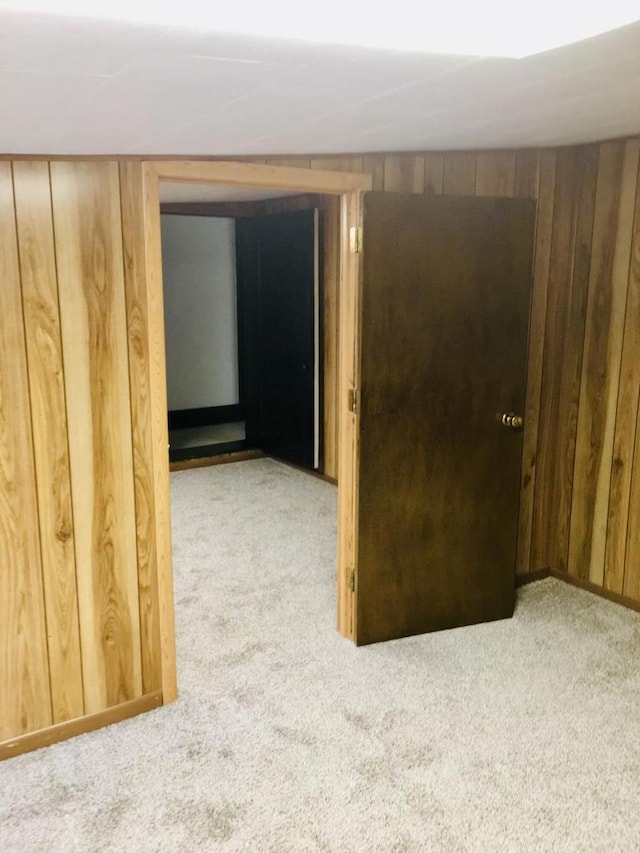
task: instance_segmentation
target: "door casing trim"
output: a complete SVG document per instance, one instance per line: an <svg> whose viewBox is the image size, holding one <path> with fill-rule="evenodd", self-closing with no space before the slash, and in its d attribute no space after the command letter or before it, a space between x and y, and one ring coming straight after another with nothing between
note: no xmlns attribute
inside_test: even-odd
<svg viewBox="0 0 640 853"><path fill-rule="evenodd" d="M340 633L352 639L355 635L355 597L348 582L348 572L356 565L355 530L357 507L357 414L349 411L346 402L349 388L356 387L359 376L359 344L358 335L361 275L359 256L349 252L349 229L362 223L362 194L372 188L371 175L255 164L233 161L142 160L145 270L149 342L151 431L153 452L153 498L155 509L161 660L162 703L172 702L177 696L177 684L169 477L166 377L159 188L160 181L206 183L277 189L340 196L340 243L339 366L338 467L338 532L337 625Z"/></svg>

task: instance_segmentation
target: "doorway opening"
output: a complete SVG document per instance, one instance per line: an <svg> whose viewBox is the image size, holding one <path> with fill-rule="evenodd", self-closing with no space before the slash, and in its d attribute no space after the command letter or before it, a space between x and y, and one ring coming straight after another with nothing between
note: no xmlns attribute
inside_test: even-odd
<svg viewBox="0 0 640 853"><path fill-rule="evenodd" d="M324 471L324 362L337 363L325 350L323 338L325 286L324 220L336 201L321 195L212 184L160 182L160 197L170 462L205 459L240 451L260 451L297 466L336 477L330 453L328 471ZM328 289L336 289L337 269L327 269Z"/></svg>
<svg viewBox="0 0 640 853"><path fill-rule="evenodd" d="M336 267L335 292L328 298L325 264L324 333L324 352L334 352L329 370L324 358L324 468L328 469L329 452L333 453L334 470L338 473L337 627L344 636L353 638L355 630L354 591L350 568L356 560L354 529L357 508L354 499L357 489L357 409L345 403L353 397L359 369L358 334L360 268L357 238L361 224L362 194L371 188L371 177L367 175L221 161L145 161L142 170L141 196L144 200L144 278L145 308L148 319L150 440L152 451L154 492L152 509L154 546L157 557L157 573L163 702L172 702L177 695L169 478L167 385L162 274L162 236L160 206L160 183L164 182L219 185L325 195L331 197L336 239L332 246L331 262ZM332 380L333 389L327 400L326 388Z"/></svg>

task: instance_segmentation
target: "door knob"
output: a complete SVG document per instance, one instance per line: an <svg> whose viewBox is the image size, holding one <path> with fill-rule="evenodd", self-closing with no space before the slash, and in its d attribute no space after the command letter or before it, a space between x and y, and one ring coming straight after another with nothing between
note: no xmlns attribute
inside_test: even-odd
<svg viewBox="0 0 640 853"><path fill-rule="evenodd" d="M501 417L501 421L504 426L515 429L521 429L523 425L523 419L520 415L510 412L506 412Z"/></svg>

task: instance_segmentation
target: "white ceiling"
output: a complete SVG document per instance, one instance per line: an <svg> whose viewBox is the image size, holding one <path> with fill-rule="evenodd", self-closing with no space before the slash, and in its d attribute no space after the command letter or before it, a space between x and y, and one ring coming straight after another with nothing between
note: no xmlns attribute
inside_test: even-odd
<svg viewBox="0 0 640 853"><path fill-rule="evenodd" d="M204 184L161 181L159 191L161 203L227 202L254 201L301 195L292 191L279 191L270 189L250 188L217 184Z"/></svg>
<svg viewBox="0 0 640 853"><path fill-rule="evenodd" d="M264 40L168 28L0 11L0 153L218 155L374 152L385 150L491 148L566 144L640 133L640 22L589 40L521 60L425 55Z"/></svg>

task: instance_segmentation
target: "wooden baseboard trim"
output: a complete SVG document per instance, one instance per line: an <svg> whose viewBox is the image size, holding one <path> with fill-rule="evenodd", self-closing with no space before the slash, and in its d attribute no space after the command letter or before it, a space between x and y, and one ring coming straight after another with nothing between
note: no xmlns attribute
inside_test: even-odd
<svg viewBox="0 0 640 853"><path fill-rule="evenodd" d="M551 574L551 569L541 569L529 572L516 573L515 580L515 584L516 588L535 582L548 578Z"/></svg>
<svg viewBox="0 0 640 853"><path fill-rule="evenodd" d="M533 582L545 579L549 577L556 579L632 610L640 613L640 602L629 597L606 589L589 581L555 569L543 569L525 573L516 573L515 586L520 587Z"/></svg>
<svg viewBox="0 0 640 853"><path fill-rule="evenodd" d="M159 707L163 704L162 690L159 690L99 712L56 724L46 728L22 735L0 743L0 762L21 754L41 748L78 735L83 734L126 719Z"/></svg>
<svg viewBox="0 0 640 853"><path fill-rule="evenodd" d="M210 466L251 460L260 458L264 458L265 454L259 450L250 449L228 453L185 460L175 461L170 463L170 471L175 472Z"/></svg>
<svg viewBox="0 0 640 853"><path fill-rule="evenodd" d="M551 568L550 576L576 587L594 594L600 597L640 613L640 602L629 597L606 589L587 580L579 578Z"/></svg>
<svg viewBox="0 0 640 853"><path fill-rule="evenodd" d="M272 456L271 457L273 460L302 473L307 474L328 483L337 486L338 484L337 479L325 474L318 470L311 469L298 465L287 460Z"/></svg>

